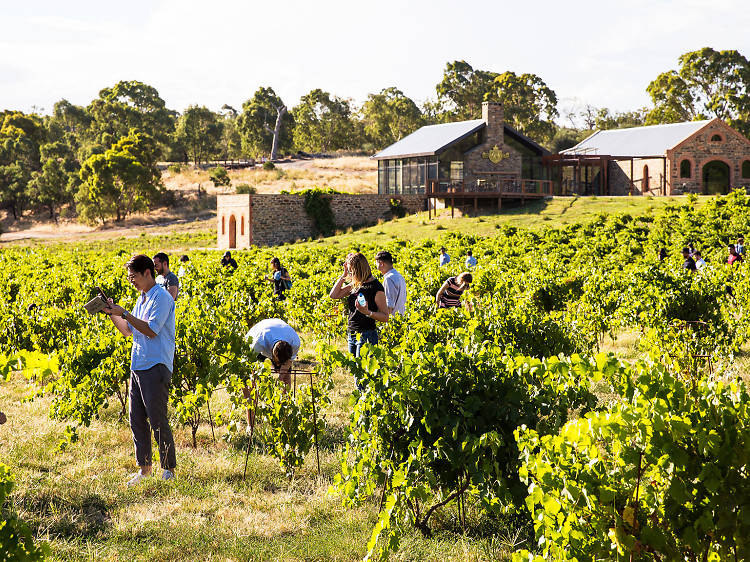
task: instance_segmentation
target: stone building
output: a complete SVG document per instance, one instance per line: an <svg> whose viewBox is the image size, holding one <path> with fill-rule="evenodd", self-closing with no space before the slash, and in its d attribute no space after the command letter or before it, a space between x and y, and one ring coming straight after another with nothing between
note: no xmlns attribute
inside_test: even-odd
<svg viewBox="0 0 750 562"><path fill-rule="evenodd" d="M750 187L750 141L721 120L717 119L602 131L598 131L577 145L556 155L551 155L544 158L563 193L619 195L636 194L671 195L687 193L706 194L726 194L732 189Z"/></svg>
<svg viewBox="0 0 750 562"><path fill-rule="evenodd" d="M499 103L483 102L481 119L425 126L372 156L378 161L378 194L421 194L450 193L456 195L469 193L473 197L496 192L522 190L522 179L537 183L547 181L546 171L542 165L542 156L549 154L547 150L522 134L505 124L503 108ZM529 191L538 190L541 186L527 184Z"/></svg>

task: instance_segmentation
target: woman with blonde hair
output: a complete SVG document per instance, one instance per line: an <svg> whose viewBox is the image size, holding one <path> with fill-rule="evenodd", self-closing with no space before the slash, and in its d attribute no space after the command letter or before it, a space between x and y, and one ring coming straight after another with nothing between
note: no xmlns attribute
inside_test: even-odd
<svg viewBox="0 0 750 562"><path fill-rule="evenodd" d="M369 343L374 345L378 343L378 336L376 321L386 322L389 316L384 289L383 285L373 277L369 263L364 255L360 253L349 253L343 265L343 273L335 283L329 294L330 298L337 299L347 297L348 315L348 324L347 335L349 350L354 356L359 356L362 344Z"/></svg>

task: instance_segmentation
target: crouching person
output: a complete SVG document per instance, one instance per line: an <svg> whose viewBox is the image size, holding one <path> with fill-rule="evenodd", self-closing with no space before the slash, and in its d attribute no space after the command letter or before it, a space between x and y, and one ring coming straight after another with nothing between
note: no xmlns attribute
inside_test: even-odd
<svg viewBox="0 0 750 562"><path fill-rule="evenodd" d="M251 328L245 337L252 341L252 351L256 356L257 360L263 362L267 359L271 361L274 371L278 374L279 380L285 384L286 390L291 386L291 372L293 360L296 359L301 344L301 340L295 330L281 319L272 318L260 321ZM254 409L248 409L247 416L248 426L252 427L254 423ZM252 389L246 386L243 390L245 398L249 399L252 395Z"/></svg>

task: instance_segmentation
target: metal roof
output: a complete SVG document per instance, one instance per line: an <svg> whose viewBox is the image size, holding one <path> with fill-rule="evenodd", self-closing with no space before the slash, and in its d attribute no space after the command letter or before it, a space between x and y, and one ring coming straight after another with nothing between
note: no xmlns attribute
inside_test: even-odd
<svg viewBox="0 0 750 562"><path fill-rule="evenodd" d="M443 149L469 136L487 125L483 119L473 120L425 126L407 136L374 155L372 158L377 159L401 158L423 156L431 156L437 154Z"/></svg>
<svg viewBox="0 0 750 562"><path fill-rule="evenodd" d="M638 157L664 155L668 149L672 148L708 124L711 120L702 120L670 124L636 127L632 128L597 131L574 147L560 152L564 154L595 154L619 156L634 156Z"/></svg>

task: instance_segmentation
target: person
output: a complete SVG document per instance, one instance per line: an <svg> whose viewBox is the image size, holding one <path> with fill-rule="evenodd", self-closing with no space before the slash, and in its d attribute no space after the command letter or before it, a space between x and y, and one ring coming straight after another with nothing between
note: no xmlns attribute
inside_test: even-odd
<svg viewBox="0 0 750 562"><path fill-rule="evenodd" d="M735 248L738 255L742 256L744 259L744 236L739 236Z"/></svg>
<svg viewBox="0 0 750 562"><path fill-rule="evenodd" d="M734 245L730 244L728 247L729 254L728 259L728 264L733 265L734 263L743 261L742 255L738 253Z"/></svg>
<svg viewBox="0 0 750 562"><path fill-rule="evenodd" d="M472 251L468 249L467 254L467 256L465 262L465 267L468 268L472 268L476 266L477 264L477 259L472 255Z"/></svg>
<svg viewBox="0 0 750 562"><path fill-rule="evenodd" d="M393 268L393 258L389 251L379 251L375 256L375 261L376 267L383 276L383 282L387 307L389 315L396 313L401 314L405 314L406 310L405 308L407 292L406 283L403 277L398 271Z"/></svg>
<svg viewBox="0 0 750 562"><path fill-rule="evenodd" d="M238 267L237 263L232 257L230 251L226 251L223 256L221 261L221 265L225 267L230 267L234 270Z"/></svg>
<svg viewBox="0 0 750 562"><path fill-rule="evenodd" d="M436 295L436 303L438 308L444 308L459 307L461 303L461 296L466 289L470 286L473 280L471 273L467 272L462 272L457 276L448 278L440 288Z"/></svg>
<svg viewBox="0 0 750 562"><path fill-rule="evenodd" d="M658 257L660 261L664 261L668 256L666 249L662 247L662 248L659 249L658 253Z"/></svg>
<svg viewBox="0 0 750 562"><path fill-rule="evenodd" d="M0 425L5 424L7 420L7 416L2 412L0 412Z"/></svg>
<svg viewBox="0 0 750 562"><path fill-rule="evenodd" d="M167 407L175 347L175 301L166 290L155 282L155 269L152 259L145 255L136 255L126 263L128 281L140 292L132 313L110 300L103 312L109 315L117 330L126 337L132 337L131 367L129 387L129 417L139 472L133 474L127 484L133 486L152 473L152 449L149 431L149 422L158 446L163 480L175 479L176 458L174 439L168 422Z"/></svg>
<svg viewBox="0 0 750 562"><path fill-rule="evenodd" d="M158 284L165 288L175 301L179 291L179 280L177 275L170 271L169 264L169 259L166 253L160 252L153 256L154 269L157 274L156 281Z"/></svg>
<svg viewBox="0 0 750 562"><path fill-rule="evenodd" d="M295 330L280 318L264 319L252 326L246 335L246 339L252 341L252 350L256 355L257 360L263 362L268 358L271 362L275 372L278 373L279 380L284 383L287 389L291 386L291 375L292 363L296 358L302 342ZM248 409L247 414L248 428L254 424L254 410ZM250 387L245 387L242 392L247 400L253 395Z"/></svg>
<svg viewBox="0 0 750 562"><path fill-rule="evenodd" d="M439 265L442 266L447 265L450 261L450 257L448 253L447 252L445 247L441 247L439 251Z"/></svg>
<svg viewBox="0 0 750 562"><path fill-rule="evenodd" d="M690 254L690 249L687 247L683 247L682 253L684 260L682 267L683 268L690 271L696 271L696 265L694 260Z"/></svg>
<svg viewBox="0 0 750 562"><path fill-rule="evenodd" d="M187 272L187 264L189 261L189 257L186 255L182 255L180 258L180 266L177 274L178 278L184 277Z"/></svg>
<svg viewBox="0 0 750 562"><path fill-rule="evenodd" d="M281 266L280 261L277 257L273 257L270 262L272 270L272 277L266 277L266 280L271 280L274 284L274 292L276 300L284 300L285 298L284 291L291 288L292 283L291 278L286 268Z"/></svg>
<svg viewBox="0 0 750 562"><path fill-rule="evenodd" d="M702 255L700 251L696 250L693 255L693 257L695 260L695 265L697 270L702 270L707 265L705 261L702 257Z"/></svg>
<svg viewBox="0 0 750 562"><path fill-rule="evenodd" d="M349 350L354 356L359 356L363 343L369 343L374 345L378 343L378 335L376 322L387 322L389 316L385 293L383 285L372 276L370 265L364 255L358 252L348 255L343 265L343 273L335 283L329 294L329 298L336 299L347 297L348 317L347 337ZM349 281L347 285L343 285L345 281Z"/></svg>

